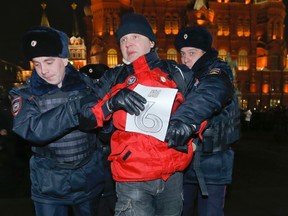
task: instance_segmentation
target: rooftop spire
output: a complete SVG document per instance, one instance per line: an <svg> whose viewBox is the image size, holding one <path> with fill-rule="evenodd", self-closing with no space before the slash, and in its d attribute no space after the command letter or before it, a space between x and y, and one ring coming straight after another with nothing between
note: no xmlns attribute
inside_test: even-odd
<svg viewBox="0 0 288 216"><path fill-rule="evenodd" d="M77 4L73 2L71 5L71 7L73 10L73 19L72 32L72 36L78 37L79 36L80 36L78 24L78 21L76 12Z"/></svg>
<svg viewBox="0 0 288 216"><path fill-rule="evenodd" d="M43 2L41 5L41 6L43 10L42 16L41 19L41 24L39 25L43 26L50 27L50 25L45 11L47 4Z"/></svg>

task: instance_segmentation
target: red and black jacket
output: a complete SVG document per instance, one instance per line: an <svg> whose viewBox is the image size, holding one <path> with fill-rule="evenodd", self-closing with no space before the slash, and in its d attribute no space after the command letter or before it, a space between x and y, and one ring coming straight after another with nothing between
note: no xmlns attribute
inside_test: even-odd
<svg viewBox="0 0 288 216"><path fill-rule="evenodd" d="M111 152L109 159L111 162L111 166L113 177L116 181L124 182L153 180L161 178L165 180L171 175L178 171L183 171L188 165L192 159L193 151L190 143L188 153L183 153L168 147L167 143L145 134L125 131L127 112L123 110L119 110L113 113L110 113L105 103L110 98L123 88L133 89L139 84L152 87L175 88L179 88L170 73L167 64L164 60L160 60L155 52L151 52L146 55L139 58L129 65L122 65L106 72L100 80L98 85L99 89L99 97L102 99L90 109L90 120L96 122L96 127L100 127L112 117L116 130L112 136L111 141ZM178 91L173 104L172 113L177 109L184 100L182 93ZM86 111L86 116L89 115Z"/></svg>

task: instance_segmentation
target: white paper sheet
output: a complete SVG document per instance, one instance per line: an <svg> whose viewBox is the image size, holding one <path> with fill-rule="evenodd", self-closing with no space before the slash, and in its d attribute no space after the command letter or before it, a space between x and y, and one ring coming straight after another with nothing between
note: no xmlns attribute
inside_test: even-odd
<svg viewBox="0 0 288 216"><path fill-rule="evenodd" d="M145 110L141 112L139 116L127 114L126 125L126 131L136 132L145 134L150 135L162 141L164 141L166 134L171 113L172 107L176 94L178 90L176 89L156 87L149 87L138 84L134 90L145 98L146 98L147 102L145 105Z"/></svg>

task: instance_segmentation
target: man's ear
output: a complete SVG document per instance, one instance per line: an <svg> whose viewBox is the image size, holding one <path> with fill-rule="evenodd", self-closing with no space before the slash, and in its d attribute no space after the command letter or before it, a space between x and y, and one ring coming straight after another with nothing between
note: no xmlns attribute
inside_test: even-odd
<svg viewBox="0 0 288 216"><path fill-rule="evenodd" d="M68 62L68 58L63 58L62 60L64 65L67 66Z"/></svg>

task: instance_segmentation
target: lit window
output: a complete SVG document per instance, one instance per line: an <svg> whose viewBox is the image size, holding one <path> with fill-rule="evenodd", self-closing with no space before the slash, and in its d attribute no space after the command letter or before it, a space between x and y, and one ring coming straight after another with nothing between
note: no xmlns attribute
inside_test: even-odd
<svg viewBox="0 0 288 216"><path fill-rule="evenodd" d="M177 17L173 16L172 21L172 33L173 35L177 35L178 33L178 29L179 29Z"/></svg>
<svg viewBox="0 0 288 216"><path fill-rule="evenodd" d="M238 70L248 70L248 56L247 51L243 50L240 50L239 54L238 55L238 60L237 62L238 66Z"/></svg>
<svg viewBox="0 0 288 216"><path fill-rule="evenodd" d="M169 35L170 33L171 35L171 18L168 16L166 16L165 19L165 33Z"/></svg>
<svg viewBox="0 0 288 216"><path fill-rule="evenodd" d="M171 48L169 50L168 48L167 55L167 59L169 60L173 60L177 62L177 51L175 49Z"/></svg>
<svg viewBox="0 0 288 216"><path fill-rule="evenodd" d="M219 18L217 24L218 22L218 30L217 35L220 36L229 36L230 32L229 24L229 20L226 16L226 18Z"/></svg>
<svg viewBox="0 0 288 216"><path fill-rule="evenodd" d="M257 70L262 70L267 67L267 59L268 59L267 55L267 51L263 48L259 46L258 48L257 46L256 53L257 53L256 66Z"/></svg>
<svg viewBox="0 0 288 216"><path fill-rule="evenodd" d="M248 105L248 101L245 99L241 99L240 101L242 109L247 109Z"/></svg>
<svg viewBox="0 0 288 216"><path fill-rule="evenodd" d="M107 53L107 63L108 67L113 67L118 64L117 51L114 49L109 49Z"/></svg>

